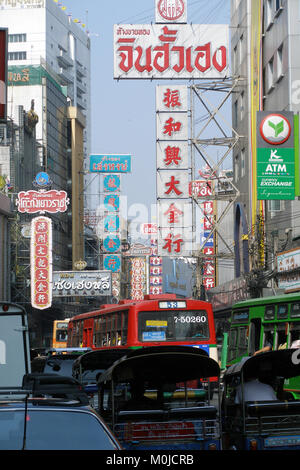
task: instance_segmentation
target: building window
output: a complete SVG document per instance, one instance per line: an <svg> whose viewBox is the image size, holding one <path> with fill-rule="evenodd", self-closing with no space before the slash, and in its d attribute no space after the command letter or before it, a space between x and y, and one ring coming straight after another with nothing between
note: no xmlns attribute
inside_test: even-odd
<svg viewBox="0 0 300 470"><path fill-rule="evenodd" d="M235 177L235 181L236 183L239 179L239 156L237 155L236 154L235 158L234 173Z"/></svg>
<svg viewBox="0 0 300 470"><path fill-rule="evenodd" d="M273 0L267 0L266 4L265 5L266 8L265 13L265 30L267 31L272 26L273 22Z"/></svg>
<svg viewBox="0 0 300 470"><path fill-rule="evenodd" d="M238 101L237 99L234 103L233 110L233 128L235 129L237 128L238 120Z"/></svg>
<svg viewBox="0 0 300 470"><path fill-rule="evenodd" d="M8 37L8 42L26 42L26 34L24 33L22 34L9 34Z"/></svg>
<svg viewBox="0 0 300 470"><path fill-rule="evenodd" d="M241 177L244 177L245 175L245 148L243 148L241 152Z"/></svg>
<svg viewBox="0 0 300 470"><path fill-rule="evenodd" d="M268 93L273 87L274 79L274 59L272 56L272 58L267 65L267 78L266 76L267 82L267 87L266 89Z"/></svg>
<svg viewBox="0 0 300 470"><path fill-rule="evenodd" d="M233 65L232 63L233 74L235 74L237 70L237 46L235 46L233 50Z"/></svg>
<svg viewBox="0 0 300 470"><path fill-rule="evenodd" d="M268 207L270 212L278 212L284 210L284 201L282 200L269 200L268 203Z"/></svg>
<svg viewBox="0 0 300 470"><path fill-rule="evenodd" d="M9 52L8 55L8 60L26 60L26 57L27 55L25 51L18 51L14 52Z"/></svg>
<svg viewBox="0 0 300 470"><path fill-rule="evenodd" d="M242 91L240 97L240 115L241 121L244 117L245 104L244 95L244 91Z"/></svg>
<svg viewBox="0 0 300 470"><path fill-rule="evenodd" d="M278 48L277 53L277 80L280 80L283 76L283 70L282 57L283 45L282 45Z"/></svg>
<svg viewBox="0 0 300 470"><path fill-rule="evenodd" d="M275 15L278 16L282 10L283 9L282 5L283 1L281 0L275 0Z"/></svg>
<svg viewBox="0 0 300 470"><path fill-rule="evenodd" d="M243 34L240 38L239 51L239 63L241 64L243 60L244 50L244 38Z"/></svg>

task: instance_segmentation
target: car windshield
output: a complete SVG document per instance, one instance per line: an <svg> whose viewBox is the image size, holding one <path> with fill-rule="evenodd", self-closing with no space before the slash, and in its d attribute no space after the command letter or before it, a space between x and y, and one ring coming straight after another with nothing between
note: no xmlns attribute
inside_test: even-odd
<svg viewBox="0 0 300 470"><path fill-rule="evenodd" d="M102 424L93 414L81 411L65 410L45 410L38 409L28 411L26 423L26 436L25 449L30 450L116 450L117 446L106 431ZM0 450L17 450L23 448L24 414L24 410L16 410L7 412L2 410L0 414Z"/></svg>

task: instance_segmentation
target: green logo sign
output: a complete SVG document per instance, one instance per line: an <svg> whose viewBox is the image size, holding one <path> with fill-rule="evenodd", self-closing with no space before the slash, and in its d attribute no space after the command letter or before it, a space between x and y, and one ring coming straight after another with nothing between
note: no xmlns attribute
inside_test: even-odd
<svg viewBox="0 0 300 470"><path fill-rule="evenodd" d="M284 116L280 114L272 113L264 118L261 123L260 128L260 133L263 139L269 144L276 145L280 145L286 141L290 137L291 131L291 126L288 119Z"/></svg>
<svg viewBox="0 0 300 470"><path fill-rule="evenodd" d="M259 148L257 151L257 198L260 200L268 200L279 199L283 200L290 199L294 199L295 195L295 168L294 149L286 148Z"/></svg>

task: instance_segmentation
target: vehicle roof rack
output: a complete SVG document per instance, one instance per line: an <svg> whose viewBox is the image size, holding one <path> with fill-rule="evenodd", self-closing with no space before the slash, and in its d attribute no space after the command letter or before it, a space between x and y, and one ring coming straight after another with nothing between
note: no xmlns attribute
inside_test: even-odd
<svg viewBox="0 0 300 470"><path fill-rule="evenodd" d="M46 398L50 397L55 399L74 400L78 401L82 405L89 405L89 400L87 395L78 381L72 377L62 376L55 374L46 374L32 373L24 375L22 387L24 392L29 393L34 398Z"/></svg>

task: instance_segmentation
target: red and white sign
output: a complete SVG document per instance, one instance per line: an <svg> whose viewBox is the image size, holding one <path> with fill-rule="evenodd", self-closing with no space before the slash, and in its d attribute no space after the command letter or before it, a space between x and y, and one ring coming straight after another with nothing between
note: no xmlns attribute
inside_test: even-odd
<svg viewBox="0 0 300 470"><path fill-rule="evenodd" d="M188 142L183 141L183 142L178 141L174 142L164 141L157 141L157 170L162 169L167 170L173 169L180 170L189 168L189 155Z"/></svg>
<svg viewBox="0 0 300 470"><path fill-rule="evenodd" d="M146 262L145 258L133 258L131 262L131 299L136 300L142 300L144 295L146 276Z"/></svg>
<svg viewBox="0 0 300 470"><path fill-rule="evenodd" d="M47 191L42 190L40 191L31 190L27 191L22 191L18 193L18 198L15 203L18 205L18 211L22 213L28 213L32 214L37 213L43 213L47 212L50 213L65 212L69 203L69 199L67 197L67 193L64 191L51 190Z"/></svg>
<svg viewBox="0 0 300 470"><path fill-rule="evenodd" d="M153 223L145 223L141 224L141 233L144 234L157 234L158 229L157 224Z"/></svg>
<svg viewBox="0 0 300 470"><path fill-rule="evenodd" d="M229 42L228 25L220 24L216 25L208 24L204 25L172 24L161 25L129 24L114 25L114 79L121 79L200 79L225 78L228 73L228 48Z"/></svg>
<svg viewBox="0 0 300 470"><path fill-rule="evenodd" d="M45 309L50 307L52 303L52 220L46 217L41 216L33 219L31 223L31 294L31 303L34 308L39 309Z"/></svg>
<svg viewBox="0 0 300 470"><path fill-rule="evenodd" d="M149 289L149 293L153 295L155 295L162 294L163 292L162 286L150 286Z"/></svg>
<svg viewBox="0 0 300 470"><path fill-rule="evenodd" d="M211 196L212 194L212 185L211 181L203 180L194 180L189 183L189 194L190 196L199 197L204 197Z"/></svg>
<svg viewBox="0 0 300 470"><path fill-rule="evenodd" d="M187 23L187 0L156 0L156 23Z"/></svg>

